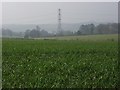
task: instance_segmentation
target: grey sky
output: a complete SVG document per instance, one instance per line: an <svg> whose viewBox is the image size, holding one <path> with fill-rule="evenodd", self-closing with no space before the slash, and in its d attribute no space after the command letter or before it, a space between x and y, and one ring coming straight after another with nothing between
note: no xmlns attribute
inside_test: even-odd
<svg viewBox="0 0 120 90"><path fill-rule="evenodd" d="M58 3L52 2L17 2L4 2L2 5L2 14L3 24L46 24L57 23L57 9L60 8L62 9L62 22L65 23L72 23L89 22L117 22L118 18L118 6L117 2L89 2L85 3L81 2L74 2L76 3L70 2L56 2Z"/></svg>
<svg viewBox="0 0 120 90"><path fill-rule="evenodd" d="M0 1L0 26L2 23L2 3Z"/></svg>

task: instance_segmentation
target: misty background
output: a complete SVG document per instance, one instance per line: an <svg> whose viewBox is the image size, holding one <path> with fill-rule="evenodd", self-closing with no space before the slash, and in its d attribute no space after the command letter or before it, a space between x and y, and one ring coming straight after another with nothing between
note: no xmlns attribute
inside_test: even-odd
<svg viewBox="0 0 120 90"><path fill-rule="evenodd" d="M78 32L80 30L81 26L81 25L94 24L94 28L95 27L100 24L118 23L118 3L116 2L3 2L2 5L2 27L0 27L4 29L4 32L7 28L7 33L10 33L9 30L16 33L22 35L20 36L24 36L26 30L30 30L29 31L36 28L36 26L39 26L40 30L46 31L49 33L53 33L53 34L57 33L58 19L58 10L60 7L61 11L62 23L62 27L63 31L70 31L74 33ZM115 26L117 25L112 25Z"/></svg>

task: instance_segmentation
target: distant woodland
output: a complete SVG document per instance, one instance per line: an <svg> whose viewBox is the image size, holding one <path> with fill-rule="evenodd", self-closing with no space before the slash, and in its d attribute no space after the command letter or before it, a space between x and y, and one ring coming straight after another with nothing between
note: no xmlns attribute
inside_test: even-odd
<svg viewBox="0 0 120 90"><path fill-rule="evenodd" d="M36 38L43 37L58 36L64 36L68 35L68 36L72 35L70 36L75 35L88 35L103 34L117 34L118 32L118 24L116 23L110 23L106 24L100 24L95 26L94 24L86 24L80 25L79 29L74 32L75 31L64 30L63 29L61 34L59 34L59 32L55 34L56 33L50 33L46 30L42 29L37 25L35 28L31 29L24 30L26 31L24 32L13 32L11 29L7 28L2 28L2 37L15 37L30 38ZM56 30L57 32L57 29Z"/></svg>

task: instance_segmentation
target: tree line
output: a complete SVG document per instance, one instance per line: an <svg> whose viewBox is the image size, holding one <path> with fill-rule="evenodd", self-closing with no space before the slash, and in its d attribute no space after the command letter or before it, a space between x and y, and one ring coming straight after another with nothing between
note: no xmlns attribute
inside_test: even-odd
<svg viewBox="0 0 120 90"><path fill-rule="evenodd" d="M86 24L80 25L79 29L73 32L74 31L67 30L69 31L63 30L62 31L62 35L60 36L66 36L70 35L68 36L77 35L87 35L102 34L117 34L118 32L118 25L117 23L113 23L103 24L95 25L91 23L92 24ZM35 38L44 37L53 36L57 36L60 34L56 33L57 34L53 33L48 33L46 30L42 29L37 25L36 28L30 29L28 29L24 32L16 33L18 32L13 32L12 30L8 29L2 28L2 36L5 37L14 37L12 36L18 37L16 36L27 38Z"/></svg>
<svg viewBox="0 0 120 90"><path fill-rule="evenodd" d="M50 36L52 35L43 29L41 30L42 29L38 26L35 26L37 27L31 30L29 30L29 29L25 31L24 39L25 38L36 38L46 36Z"/></svg>
<svg viewBox="0 0 120 90"><path fill-rule="evenodd" d="M64 31L63 29L62 34L61 36L69 35L86 35L101 34L117 34L118 32L118 24L116 23L109 23L107 24L100 24L96 26L93 24L91 24L81 25L77 31L76 32L68 31ZM52 33L51 34L44 30L40 31L40 27L38 26L36 26L36 29L34 29L30 31L31 30L26 30L25 34L25 38L32 37L30 38L35 38L43 36L58 36L59 35L60 37L60 35L58 32L56 35Z"/></svg>
<svg viewBox="0 0 120 90"><path fill-rule="evenodd" d="M118 33L118 24L116 23L110 23L106 24L100 24L96 26L93 24L81 25L79 29L76 33L78 35L86 35L99 34L114 34Z"/></svg>
<svg viewBox="0 0 120 90"><path fill-rule="evenodd" d="M24 35L24 33L22 32L14 32L10 29L4 28L2 28L2 37L7 37L5 38L9 37L13 38L14 37L23 37Z"/></svg>

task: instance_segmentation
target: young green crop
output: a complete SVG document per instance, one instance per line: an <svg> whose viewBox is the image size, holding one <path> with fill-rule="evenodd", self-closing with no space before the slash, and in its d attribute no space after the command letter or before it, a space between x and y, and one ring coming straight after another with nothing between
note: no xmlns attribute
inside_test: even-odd
<svg viewBox="0 0 120 90"><path fill-rule="evenodd" d="M106 87L113 88L117 86L118 79L117 68L118 52L117 48L118 46L116 41L92 41L70 40L40 40L10 39L3 39L2 58L3 59L2 68L3 78L2 76L3 81L2 82L3 88L13 88L17 87L22 88L46 88L44 87L51 88L77 88L100 87Z"/></svg>

